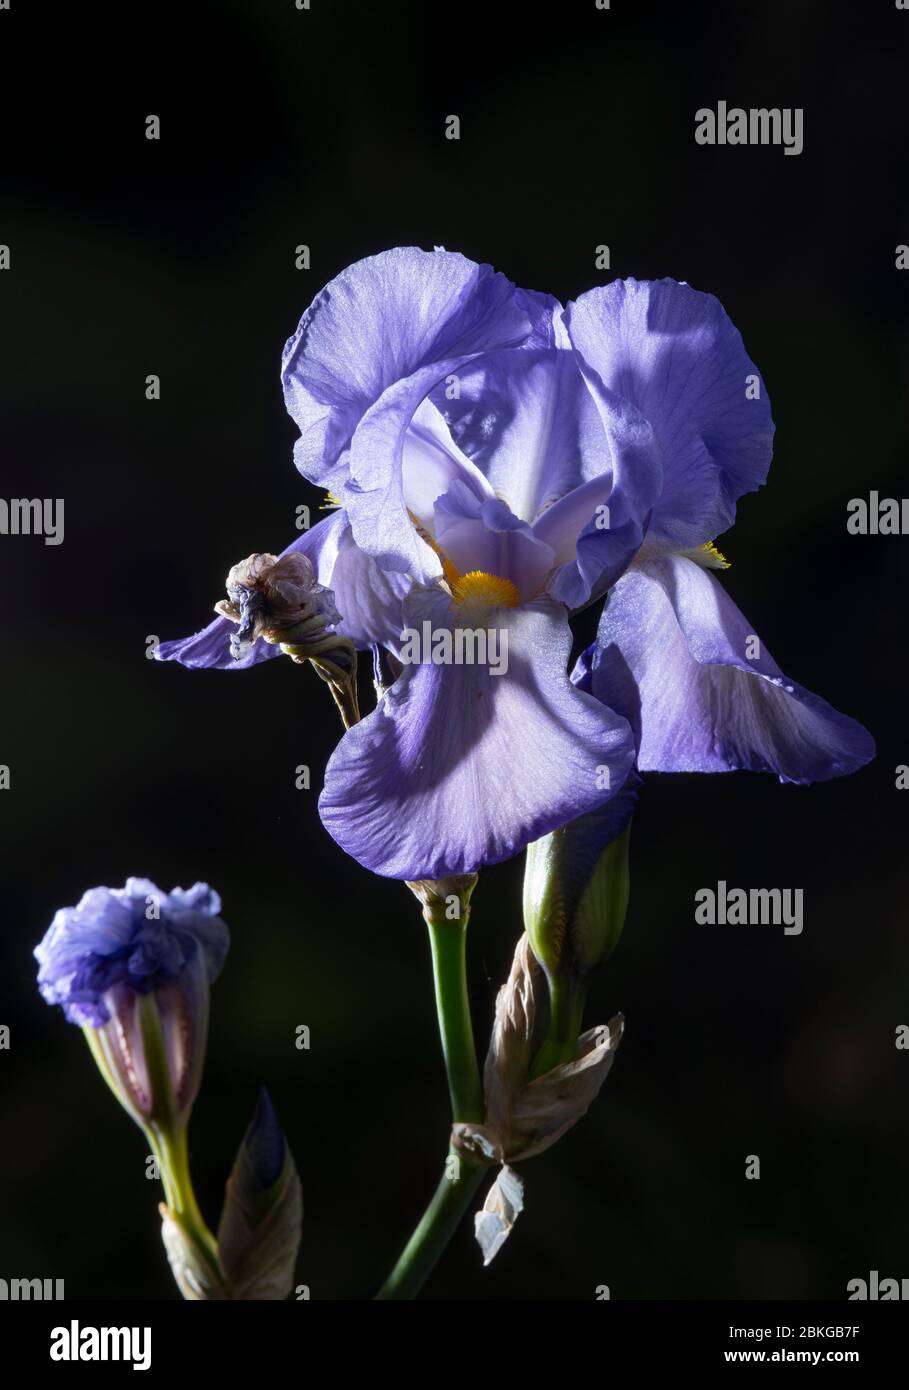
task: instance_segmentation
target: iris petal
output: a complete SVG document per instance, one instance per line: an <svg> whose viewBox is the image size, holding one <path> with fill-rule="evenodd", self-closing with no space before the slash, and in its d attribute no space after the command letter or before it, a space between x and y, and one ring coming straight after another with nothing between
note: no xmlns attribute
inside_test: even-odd
<svg viewBox="0 0 909 1390"><path fill-rule="evenodd" d="M531 334L533 316L552 318L550 306L521 293L503 276L456 253L402 247L359 261L342 272L318 294L283 351L282 370L286 407L302 432L294 453L301 474L320 485L339 489L347 475L346 461L351 439L363 416L391 385L431 363L463 358L486 348L521 342Z"/></svg>
<svg viewBox="0 0 909 1390"><path fill-rule="evenodd" d="M589 291L565 309L570 341L603 385L635 406L653 426L663 471L663 490L652 516L650 536L677 550L697 545L726 530L734 520L736 499L764 483L771 459L773 428L766 388L744 348L741 337L716 298L669 279L644 283L629 278Z"/></svg>
<svg viewBox="0 0 909 1390"><path fill-rule="evenodd" d="M597 701L570 686L565 672L572 637L562 607L545 599L515 610L498 610L489 622L508 631L507 672L495 676L486 665L409 664L374 712L344 736L328 764L320 806L323 822L342 848L375 873L403 879L438 878L509 858L535 838L606 801L610 787L620 789L631 767L634 752L628 725ZM453 625L451 603L440 590L418 590L405 603L405 621L418 632L427 620L434 632Z"/></svg>
<svg viewBox="0 0 909 1390"><path fill-rule="evenodd" d="M596 647L576 669L573 677L582 687L589 682L594 692L629 719L639 746L638 764L641 770L719 772L743 769L776 773L782 782L809 783L851 773L874 757L874 741L863 727L810 692L786 678L711 571L687 558L673 555L632 568L613 590L600 624Z"/></svg>
<svg viewBox="0 0 909 1390"><path fill-rule="evenodd" d="M441 414L427 398L418 408L404 437L402 456L402 485L403 499L408 512L431 531L433 524L435 503L455 481L465 485L478 500L495 496L485 478L456 445Z"/></svg>

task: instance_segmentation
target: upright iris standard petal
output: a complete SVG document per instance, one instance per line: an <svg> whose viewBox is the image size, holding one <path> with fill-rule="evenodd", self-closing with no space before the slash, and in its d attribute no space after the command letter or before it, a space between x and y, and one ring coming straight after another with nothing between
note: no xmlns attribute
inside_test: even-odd
<svg viewBox="0 0 909 1390"><path fill-rule="evenodd" d="M532 325L532 332L520 346L525 350L544 349L568 345L567 335L563 321L563 306L556 297L544 292L533 291L521 288L517 289L517 300L524 308L526 314Z"/></svg>
<svg viewBox="0 0 909 1390"><path fill-rule="evenodd" d="M596 403L586 386L575 354L570 350L516 350L488 352L469 362L459 374L459 398L449 401L436 392L434 399L447 418L453 439L484 474L490 486L522 520L532 524L548 507L586 482L611 475L612 456Z"/></svg>
<svg viewBox="0 0 909 1390"><path fill-rule="evenodd" d="M593 692L629 718L639 747L638 764L641 770L718 772L745 769L777 773L782 781L808 783L854 772L874 756L874 741L861 725L786 678L710 571L684 556L670 556L633 567L612 591L600 624L595 651L576 669L575 678L583 686L587 666Z"/></svg>
<svg viewBox="0 0 909 1390"><path fill-rule="evenodd" d="M404 440L402 456L402 496L409 515L431 532L433 527L435 502L455 484L465 487L478 501L494 498L495 493L482 473L457 446L441 413L427 398L419 406L410 423Z"/></svg>
<svg viewBox="0 0 909 1390"><path fill-rule="evenodd" d="M355 541L383 570L405 572L418 582L429 583L442 572L438 553L416 527L410 501L415 499L423 509L432 499L424 487L418 487L410 465L415 443L410 427L424 414L426 401L434 386L461 366L464 359L452 358L420 370L389 388L367 413L355 432L350 453L350 477L340 494L349 517ZM447 453L447 462L437 454L430 473L433 479L445 467L451 482L457 479L474 486L453 446Z"/></svg>
<svg viewBox="0 0 909 1390"><path fill-rule="evenodd" d="M553 310L543 298L520 294L504 276L454 253L403 246L355 263L330 282L307 310L283 353L282 374L287 408L302 432L294 453L298 469L313 482L338 490L346 475L346 456L354 433L366 412L397 382L434 363L458 362L481 350L523 342L532 333L534 316L551 320Z"/></svg>
<svg viewBox="0 0 909 1390"><path fill-rule="evenodd" d="M678 550L706 542L732 525L737 498L765 483L772 450L773 427L765 385L746 352L740 336L717 299L671 279L643 283L630 278L589 291L565 309L570 342L581 355L592 378L633 404L651 424L659 447L664 487L652 515L650 538Z"/></svg>
<svg viewBox="0 0 909 1390"><path fill-rule="evenodd" d="M433 398L445 414L457 444L485 475L492 487L518 517L533 525L534 534L553 549L555 570L546 589L570 608L579 608L617 579L641 544L649 512L659 493L661 474L652 429L636 408L583 375L580 359L568 346L548 351L515 350L485 354L471 361L460 374L460 399L444 403L438 390Z"/></svg>
<svg viewBox="0 0 909 1390"><path fill-rule="evenodd" d="M591 384L591 394L595 397L612 458L609 493L601 493L602 478L585 483L556 503L535 522L533 534L556 548L558 567L548 583L548 592L571 609L578 609L600 596L619 578L640 547L663 478L652 429L635 407L602 388Z"/></svg>
<svg viewBox="0 0 909 1390"><path fill-rule="evenodd" d="M565 673L572 636L562 607L547 599L517 609L496 609L487 617L491 630L507 633L507 670L494 675L489 664L434 664L429 660L407 666L374 712L345 735L328 764L320 807L323 822L341 846L368 869L403 880L437 879L506 859L549 830L603 803L625 780L635 753L627 724L595 700L572 687ZM414 593L405 606L405 619L412 629L422 633L424 621L433 634L455 631L458 621L447 596L438 589Z"/></svg>
<svg viewBox="0 0 909 1390"><path fill-rule="evenodd" d="M332 591L341 620L335 629L362 650L374 643L393 645L401 627L401 600L409 585L402 576L384 574L372 559L355 545L345 512L337 511L316 524L280 553L282 557L292 554L305 554L313 565L317 581ZM239 660L232 655L231 638L236 632L236 624L220 616L198 633L185 638L161 643L154 653L157 660L177 662L193 669L243 670L280 654L280 647L258 638Z"/></svg>

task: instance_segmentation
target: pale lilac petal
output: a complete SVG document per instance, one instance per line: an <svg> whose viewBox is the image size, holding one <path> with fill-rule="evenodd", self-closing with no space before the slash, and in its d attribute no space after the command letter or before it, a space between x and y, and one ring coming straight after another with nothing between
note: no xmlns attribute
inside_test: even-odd
<svg viewBox="0 0 909 1390"><path fill-rule="evenodd" d="M576 558L578 542L581 533L592 521L595 525L599 507L608 503L613 487L612 472L609 470L574 489L545 511L533 526L534 534L553 549L555 563L560 566L570 563Z"/></svg>
<svg viewBox="0 0 909 1390"><path fill-rule="evenodd" d="M443 416L427 398L418 407L404 437L402 457L402 487L404 503L408 511L430 530L433 526L435 502L456 480L463 483L481 500L494 495L483 475L454 442Z"/></svg>
<svg viewBox="0 0 909 1390"><path fill-rule="evenodd" d="M454 253L401 247L367 258L348 267L320 292L283 350L282 377L287 408L302 432L294 453L298 470L313 482L338 489L346 474L345 462L351 439L362 417L390 386L428 364L454 358L457 363L476 351L523 341L533 332L528 312L545 313L548 307L518 293L506 277Z"/></svg>
<svg viewBox="0 0 909 1390"><path fill-rule="evenodd" d="M635 406L654 428L664 477L663 490L651 520L651 538L678 549L695 546L726 530L734 521L736 499L764 483L772 451L773 424L765 385L743 346L742 339L716 298L669 279L643 283L629 279L589 291L565 309L570 340L603 385Z"/></svg>
<svg viewBox="0 0 909 1390"><path fill-rule="evenodd" d="M491 621L508 631L508 672L494 676L486 666L408 665L374 712L345 735L328 764L320 807L323 821L342 848L375 873L402 879L435 879L506 859L540 836L609 799L603 781L620 790L631 767L634 755L628 726L596 700L575 689L565 676L572 635L561 607L547 599L516 610L499 609ZM406 602L405 617L419 631L424 620L436 631L453 621L451 606L442 591L420 590Z"/></svg>
<svg viewBox="0 0 909 1390"><path fill-rule="evenodd" d="M466 365L459 374L460 398L455 401L436 401L448 421L456 442L485 475L493 489L524 522L532 523L545 508L581 484L610 471L613 459L596 404L587 388L573 351L533 351L525 349L485 353Z"/></svg>
<svg viewBox="0 0 909 1390"><path fill-rule="evenodd" d="M874 741L862 726L784 676L711 571L685 557L672 555L632 568L611 593L601 622L589 676L594 693L629 719L639 745L638 764L641 770L718 772L745 769L777 773L781 780L805 784L853 772L874 757ZM574 676L584 686L586 661Z"/></svg>
<svg viewBox="0 0 909 1390"><path fill-rule="evenodd" d="M260 639L254 642L239 659L234 659L231 649L231 636L237 632L237 625L222 617L217 617L205 628L185 638L170 640L160 643L154 652L154 658L159 661L175 661L190 669L245 670L280 653L280 649L269 645Z"/></svg>
<svg viewBox="0 0 909 1390"><path fill-rule="evenodd" d="M406 573L419 582L429 582L442 573L439 555L420 536L410 516L404 489L404 452L412 420L435 384L461 363L459 358L431 365L389 388L375 405L366 413L354 436L350 453L350 477L340 492L356 542L383 570Z"/></svg>
<svg viewBox="0 0 909 1390"><path fill-rule="evenodd" d="M548 293L518 288L517 293L517 301L524 306L528 319L532 322L532 332L521 346L527 350L547 349L569 345L563 319L563 306L557 298Z"/></svg>

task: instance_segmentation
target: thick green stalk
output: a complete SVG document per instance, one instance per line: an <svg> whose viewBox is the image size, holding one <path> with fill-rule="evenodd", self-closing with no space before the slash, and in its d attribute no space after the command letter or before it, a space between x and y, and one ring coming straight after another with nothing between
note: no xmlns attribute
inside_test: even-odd
<svg viewBox="0 0 909 1390"><path fill-rule="evenodd" d="M483 1123L485 1106L470 1017L466 975L466 913L461 920L449 921L427 911L439 1027L451 1099L453 1121ZM451 1152L437 1190L385 1284L376 1296L380 1300L405 1300L415 1298L446 1248L488 1170L468 1163Z"/></svg>
<svg viewBox="0 0 909 1390"><path fill-rule="evenodd" d="M488 1170L473 1166L469 1167L462 1162L460 1176L456 1182L443 1175L433 1197L391 1274L376 1296L377 1300L408 1300L416 1297L438 1260L444 1252L473 1199L474 1195Z"/></svg>
<svg viewBox="0 0 909 1390"><path fill-rule="evenodd" d="M158 1161L167 1204L174 1217L197 1246L219 1280L221 1276L218 1258L217 1240L205 1221L197 1202L191 1178L189 1166L187 1131L184 1123L175 1130L162 1128L153 1124L145 1130Z"/></svg>
<svg viewBox="0 0 909 1390"><path fill-rule="evenodd" d="M477 1060L469 1008L466 972L466 941L467 917L457 921L437 920L428 923L432 957L436 1004L443 1052L451 1099L453 1121L482 1122L485 1112L483 1091Z"/></svg>

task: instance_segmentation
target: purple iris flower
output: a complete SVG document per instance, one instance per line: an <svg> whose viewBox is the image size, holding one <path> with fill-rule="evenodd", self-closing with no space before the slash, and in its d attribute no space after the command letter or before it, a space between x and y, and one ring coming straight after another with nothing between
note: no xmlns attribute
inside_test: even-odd
<svg viewBox="0 0 909 1390"><path fill-rule="evenodd" d="M67 1020L86 1028L106 1077L122 1103L140 1124L174 1104L178 1113L187 1115L199 1088L207 1032L209 988L220 971L229 946L229 930L219 916L220 896L205 883L165 893L149 880L131 877L121 889L98 887L87 891L76 906L60 909L35 952L39 965L38 984L45 1001L62 1006ZM148 1012L142 1001L154 1001L172 1094L166 1101L157 1095L148 1053Z"/></svg>
<svg viewBox="0 0 909 1390"><path fill-rule="evenodd" d="M570 614L602 597L635 561L698 548L732 523L737 497L763 484L769 462L773 429L762 381L718 301L675 282L621 282L584 295L565 309L553 298L517 289L502 276L458 255L403 248L356 263L321 291L284 350L285 401L300 430L294 458L305 478L332 491L340 509L289 547L306 554L341 615L337 630L360 648L379 645L400 656L405 631L488 630L507 635L508 670L495 676L488 665L409 663L372 714L345 734L328 764L319 808L325 825L346 851L376 873L407 879L440 878L508 858L532 840L602 805L622 787L634 761L633 699L617 712L607 689L569 682ZM277 651L259 640L239 663L230 658L231 624L222 618L194 637L162 645L157 656L195 667L249 666ZM658 670L659 649L647 654Z"/></svg>

